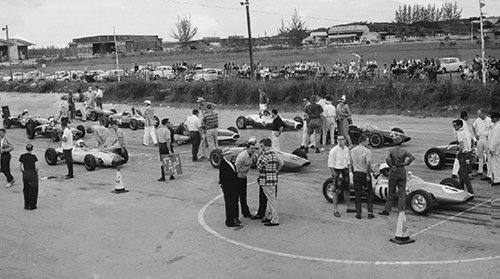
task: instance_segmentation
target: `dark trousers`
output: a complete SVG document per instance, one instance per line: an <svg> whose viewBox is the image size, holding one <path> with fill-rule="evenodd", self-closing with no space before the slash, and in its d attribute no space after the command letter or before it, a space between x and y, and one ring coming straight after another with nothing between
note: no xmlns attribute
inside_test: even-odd
<svg viewBox="0 0 500 279"><path fill-rule="evenodd" d="M394 172L392 171L390 172L388 184L389 189L388 190L388 196L385 205L385 211L390 212L392 207L393 201L395 194L396 186L398 189L398 211L401 212L405 210L406 204L406 190L407 174L405 168L398 168L398 170Z"/></svg>
<svg viewBox="0 0 500 279"><path fill-rule="evenodd" d="M161 160L161 155L166 155L170 154L169 151L169 149L167 147L167 143L163 143L159 142L159 150L161 166L161 178L165 178L165 175L163 166L163 162ZM170 176L173 177L173 175Z"/></svg>
<svg viewBox="0 0 500 279"><path fill-rule="evenodd" d="M361 205L361 199L362 191L366 191L367 195L367 210L369 213L373 213L373 192L372 187L371 180L367 181L367 174L360 172L354 172L353 178L355 194L355 206L357 215L361 215L362 210Z"/></svg>
<svg viewBox="0 0 500 279"><path fill-rule="evenodd" d="M97 98L95 99L96 105L96 106L102 109L103 108L102 105L102 98Z"/></svg>
<svg viewBox="0 0 500 279"><path fill-rule="evenodd" d="M27 209L32 209L36 208L37 204L38 191L39 185L38 176L36 170L25 170L23 174L23 181L24 207Z"/></svg>
<svg viewBox="0 0 500 279"><path fill-rule="evenodd" d="M241 209L242 214L245 218L251 215L247 203L247 178L239 178L238 176L237 185L237 191ZM237 216L239 216L239 212L237 212Z"/></svg>
<svg viewBox="0 0 500 279"><path fill-rule="evenodd" d="M8 183L12 182L14 179L12 175L11 176L10 165L11 156L10 152L2 152L0 156L0 163L2 172L5 176L7 180Z"/></svg>
<svg viewBox="0 0 500 279"><path fill-rule="evenodd" d="M69 176L73 176L73 162L72 153L72 149L64 149L63 152L64 158L66 162L68 170L68 174Z"/></svg>
<svg viewBox="0 0 500 279"><path fill-rule="evenodd" d="M199 132L197 131L191 131L189 134L190 139L192 144L192 159L194 160L198 160L197 155L201 141L201 136Z"/></svg>
<svg viewBox="0 0 500 279"><path fill-rule="evenodd" d="M474 193L470 180L469 174L471 170L471 156L467 153L458 153L457 158L459 162L459 169L458 173L460 184L460 189L465 190L465 186L466 187L468 192L472 194Z"/></svg>
<svg viewBox="0 0 500 279"><path fill-rule="evenodd" d="M235 220L239 219L238 218L238 193L236 185L221 185L223 191L225 204L226 221L225 222L226 226L230 226L234 225Z"/></svg>

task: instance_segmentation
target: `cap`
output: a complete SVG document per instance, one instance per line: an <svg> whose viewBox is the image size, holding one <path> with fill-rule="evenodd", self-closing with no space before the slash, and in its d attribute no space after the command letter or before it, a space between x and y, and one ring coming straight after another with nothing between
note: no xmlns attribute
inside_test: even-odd
<svg viewBox="0 0 500 279"><path fill-rule="evenodd" d="M264 145L264 146L271 147L272 145L271 139L267 138L265 138L261 140L260 143Z"/></svg>
<svg viewBox="0 0 500 279"><path fill-rule="evenodd" d="M340 99L337 101L342 102L344 102L345 104L346 100L346 96L344 95L342 95Z"/></svg>
<svg viewBox="0 0 500 279"><path fill-rule="evenodd" d="M151 101L149 100L145 100L144 103L150 105L151 105Z"/></svg>
<svg viewBox="0 0 500 279"><path fill-rule="evenodd" d="M227 147L222 150L222 155L225 155L232 154L232 153L229 147Z"/></svg>
<svg viewBox="0 0 500 279"><path fill-rule="evenodd" d="M390 168L388 164L386 163L382 163L381 165L380 163L379 170L387 169Z"/></svg>
<svg viewBox="0 0 500 279"><path fill-rule="evenodd" d="M196 102L198 103L203 102L206 100L202 97L198 97Z"/></svg>

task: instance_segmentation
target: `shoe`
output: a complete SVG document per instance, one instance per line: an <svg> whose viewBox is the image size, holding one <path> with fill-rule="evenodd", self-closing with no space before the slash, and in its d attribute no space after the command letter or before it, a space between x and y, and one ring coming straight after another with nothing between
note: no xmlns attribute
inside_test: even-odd
<svg viewBox="0 0 500 279"><path fill-rule="evenodd" d="M381 215L389 216L391 214L385 210L381 211L383 212L379 212L380 216Z"/></svg>
<svg viewBox="0 0 500 279"><path fill-rule="evenodd" d="M158 143L156 143L153 145L157 147L158 145Z"/></svg>
<svg viewBox="0 0 500 279"><path fill-rule="evenodd" d="M67 175L66 174L65 179L71 179L75 177L72 175Z"/></svg>
<svg viewBox="0 0 500 279"><path fill-rule="evenodd" d="M251 220L263 219L264 217L260 215L255 215L249 218L253 219Z"/></svg>
<svg viewBox="0 0 500 279"><path fill-rule="evenodd" d="M498 183L493 183L491 184L492 188L494 186L500 186L500 183L496 182Z"/></svg>
<svg viewBox="0 0 500 279"><path fill-rule="evenodd" d="M309 148L306 147L304 150L305 153L308 153L309 149Z"/></svg>
<svg viewBox="0 0 500 279"><path fill-rule="evenodd" d="M267 223L271 222L271 219L266 218L262 220L261 219L261 223Z"/></svg>
<svg viewBox="0 0 500 279"><path fill-rule="evenodd" d="M5 187L8 188L10 188L12 185L12 183L7 183Z"/></svg>
<svg viewBox="0 0 500 279"><path fill-rule="evenodd" d="M13 186L16 181L15 180L14 178L10 183L11 183L11 186Z"/></svg>
<svg viewBox="0 0 500 279"><path fill-rule="evenodd" d="M205 157L204 155L199 158L200 159L206 159L206 155Z"/></svg>
<svg viewBox="0 0 500 279"><path fill-rule="evenodd" d="M38 208L36 207L33 207L29 208L29 210L36 210Z"/></svg>
<svg viewBox="0 0 500 279"><path fill-rule="evenodd" d="M237 220L236 221L235 219L234 224L239 226L240 224L241 226L241 221Z"/></svg>
<svg viewBox="0 0 500 279"><path fill-rule="evenodd" d="M336 217L341 217L340 213L337 211L335 211L333 215Z"/></svg>
<svg viewBox="0 0 500 279"><path fill-rule="evenodd" d="M319 148L316 148L316 153L321 153Z"/></svg>
<svg viewBox="0 0 500 279"><path fill-rule="evenodd" d="M368 219L372 219L376 217L371 213L368 214Z"/></svg>
<svg viewBox="0 0 500 279"><path fill-rule="evenodd" d="M171 175L169 178L169 180L174 180L175 178L175 176Z"/></svg>
<svg viewBox="0 0 500 279"><path fill-rule="evenodd" d="M253 218L254 216L250 214L251 215L243 215L244 218Z"/></svg>
<svg viewBox="0 0 500 279"><path fill-rule="evenodd" d="M160 178L156 181L158 181L163 182L167 180L163 177Z"/></svg>
<svg viewBox="0 0 500 279"><path fill-rule="evenodd" d="M305 146L300 146L300 148L298 149L305 150Z"/></svg>
<svg viewBox="0 0 500 279"><path fill-rule="evenodd" d="M457 175L452 175L451 178L456 179L458 179Z"/></svg>
<svg viewBox="0 0 500 279"><path fill-rule="evenodd" d="M25 210L30 210L30 208L28 207L24 207Z"/></svg>
<svg viewBox="0 0 500 279"><path fill-rule="evenodd" d="M479 180L486 181L491 181L491 178L487 177L484 177Z"/></svg>
<svg viewBox="0 0 500 279"><path fill-rule="evenodd" d="M361 216L357 214L356 213L355 218L360 219L361 219Z"/></svg>
<svg viewBox="0 0 500 279"><path fill-rule="evenodd" d="M345 211L348 213L354 213L357 211L354 209L349 208Z"/></svg>
<svg viewBox="0 0 500 279"><path fill-rule="evenodd" d="M272 223L268 222L270 223L265 223L264 226L279 226L279 223Z"/></svg>
<svg viewBox="0 0 500 279"><path fill-rule="evenodd" d="M315 146L313 145L310 146L311 149L315 149Z"/></svg>
<svg viewBox="0 0 500 279"><path fill-rule="evenodd" d="M327 150L323 147L319 150L323 151Z"/></svg>
<svg viewBox="0 0 500 279"><path fill-rule="evenodd" d="M143 146L148 146L148 145L143 143Z"/></svg>

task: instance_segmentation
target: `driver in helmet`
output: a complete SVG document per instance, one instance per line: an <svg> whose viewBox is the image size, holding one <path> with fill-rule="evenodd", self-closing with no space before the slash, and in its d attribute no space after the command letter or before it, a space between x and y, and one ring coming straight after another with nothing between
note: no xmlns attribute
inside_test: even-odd
<svg viewBox="0 0 500 279"><path fill-rule="evenodd" d="M79 139L78 141L77 139L76 146L77 147L84 149L88 149L88 147L84 141L83 139Z"/></svg>

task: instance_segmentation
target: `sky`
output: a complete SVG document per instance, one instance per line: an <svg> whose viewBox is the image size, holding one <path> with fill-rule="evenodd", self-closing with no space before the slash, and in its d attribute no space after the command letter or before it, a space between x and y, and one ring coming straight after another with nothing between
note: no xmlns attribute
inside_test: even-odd
<svg viewBox="0 0 500 279"><path fill-rule="evenodd" d="M195 39L212 36L225 37L232 35L248 36L245 7L240 5L240 0L0 0L0 26L9 25L9 36L24 39L34 43L39 47L52 45L65 46L75 38L97 35L113 34L114 27L117 35L157 35L165 41L175 41L171 35L178 17L191 16L192 24L199 29ZM275 35L283 19L285 23L290 20L295 8L306 23L308 30L359 21L378 22L389 22L393 20L395 11L404 4L435 4L438 8L445 2L456 2L452 0L249 0L252 36L257 37ZM456 0L457 4L462 10L462 19L479 15L479 0ZM482 10L489 16L500 16L500 0L485 0L487 5ZM0 33L0 38L5 38L5 33Z"/></svg>

